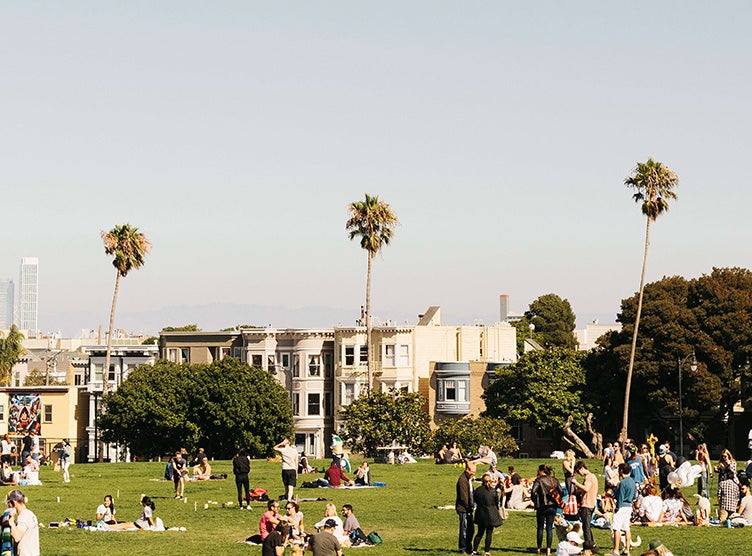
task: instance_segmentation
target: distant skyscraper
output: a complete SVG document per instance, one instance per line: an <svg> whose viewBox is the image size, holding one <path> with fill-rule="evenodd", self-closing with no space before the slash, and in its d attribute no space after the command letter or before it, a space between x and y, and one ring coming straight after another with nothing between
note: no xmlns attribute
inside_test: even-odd
<svg viewBox="0 0 752 556"><path fill-rule="evenodd" d="M0 278L0 330L5 329L9 329L13 323L14 303L14 284L12 280L4 278Z"/></svg>
<svg viewBox="0 0 752 556"><path fill-rule="evenodd" d="M21 259L19 286L18 319L17 324L18 328L35 334L38 329L38 258L26 257Z"/></svg>

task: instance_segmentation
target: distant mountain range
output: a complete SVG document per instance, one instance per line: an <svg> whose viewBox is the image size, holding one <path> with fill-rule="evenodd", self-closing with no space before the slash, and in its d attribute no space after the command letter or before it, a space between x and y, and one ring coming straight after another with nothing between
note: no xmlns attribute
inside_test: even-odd
<svg viewBox="0 0 752 556"><path fill-rule="evenodd" d="M165 307L137 312L124 310L116 312L115 327L129 332L148 336L157 335L164 327L196 324L200 330L214 331L239 325L245 325L302 328L328 328L340 325L354 325L360 316L359 311L332 307L303 307L297 308L239 304L218 303L210 304ZM45 314L43 318L42 331L46 334L60 331L64 337L79 337L82 331L96 331L101 324L103 332L107 330L109 314L104 315L100 312L66 312ZM391 320L401 324L406 321L412 324L417 322L417 313L390 315Z"/></svg>

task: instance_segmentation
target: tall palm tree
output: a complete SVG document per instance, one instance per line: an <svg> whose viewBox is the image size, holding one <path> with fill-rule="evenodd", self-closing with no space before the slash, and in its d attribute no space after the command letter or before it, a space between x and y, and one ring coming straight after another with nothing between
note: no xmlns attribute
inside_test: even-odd
<svg viewBox="0 0 752 556"><path fill-rule="evenodd" d="M108 331L105 365L102 376L103 386L103 395L107 395L109 388L108 379L111 354L111 347L114 328L114 320L120 279L126 277L131 269L138 269L143 265L145 256L151 249L151 243L144 234L139 232L138 228L125 224L114 228L108 232L101 232L106 254L113 256L113 265L117 270Z"/></svg>
<svg viewBox="0 0 752 556"><path fill-rule="evenodd" d="M625 181L625 185L635 190L633 198L636 203L641 203L641 211L646 217L646 229L644 253L638 299L638 303L634 326L624 398L623 423L619 438L623 442L627 437L631 385L640 319L642 307L647 260L650 241L650 235L651 223L670 208L667 200L675 200L677 196L673 189L678 185L679 179L677 174L661 163L649 158L646 162L637 164Z"/></svg>
<svg viewBox="0 0 752 556"><path fill-rule="evenodd" d="M346 225L351 240L359 237L361 246L367 253L367 278L365 312L368 358L368 392L371 392L373 376L371 293L372 263L377 253L381 251L382 247L389 244L394 233L394 229L398 223L397 218L387 203L379 200L378 196L370 196L366 193L365 200L352 202L348 207L349 215Z"/></svg>

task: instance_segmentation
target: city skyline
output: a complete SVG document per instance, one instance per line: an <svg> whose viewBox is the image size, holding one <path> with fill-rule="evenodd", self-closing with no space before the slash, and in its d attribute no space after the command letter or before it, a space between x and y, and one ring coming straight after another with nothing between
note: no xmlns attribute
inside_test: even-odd
<svg viewBox="0 0 752 556"><path fill-rule="evenodd" d="M335 314L357 320L365 295L366 255L344 230L348 203L371 193L389 203L402 224L374 266L373 313L383 320L412 321L430 305L441 305L446 322L498 321L498 295L510 294L513 312L523 312L536 297L551 292L569 300L581 326L589 321L614 322L621 301L639 287L645 221L623 181L637 162L654 156L679 174L678 199L653 227L647 280L678 274L691 279L723 266L749 267L748 166L751 79L742 71L752 41L744 26L752 7L744 2L725 2L723 11L696 1L616 6L596 3L417 2L286 4L222 1L205 6L172 2L93 5L75 1L44 7L19 3L4 10L1 39L10 55L0 60L3 74L15 76L4 92L4 133L0 136L8 238L0 247L0 277L15 277L15 262L30 252L43 261L39 329L54 332L65 320L67 333L107 324L115 276L98 234L126 222L138 227L154 244L144 266L121 282L115 326L120 329L130 316L163 312L165 320L182 316L179 307L200 307L191 323L234 317L240 323L281 324L263 312L306 315L296 326L322 325ZM227 306L242 307L222 318L211 313Z"/></svg>

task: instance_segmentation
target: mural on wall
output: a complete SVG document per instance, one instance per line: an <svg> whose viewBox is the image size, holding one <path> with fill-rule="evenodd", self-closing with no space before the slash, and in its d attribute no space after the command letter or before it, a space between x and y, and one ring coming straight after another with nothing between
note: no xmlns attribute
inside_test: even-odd
<svg viewBox="0 0 752 556"><path fill-rule="evenodd" d="M21 434L27 431L35 431L38 435L41 430L41 397L39 393L19 393L19 394L9 394L10 404L10 410L8 426L8 432Z"/></svg>

